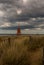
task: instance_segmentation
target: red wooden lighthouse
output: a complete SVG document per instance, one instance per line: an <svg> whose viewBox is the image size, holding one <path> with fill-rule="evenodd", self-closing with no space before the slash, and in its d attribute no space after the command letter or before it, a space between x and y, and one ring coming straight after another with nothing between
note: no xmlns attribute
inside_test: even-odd
<svg viewBox="0 0 44 65"><path fill-rule="evenodd" d="M17 35L20 35L21 34L21 30L19 24L17 30Z"/></svg>

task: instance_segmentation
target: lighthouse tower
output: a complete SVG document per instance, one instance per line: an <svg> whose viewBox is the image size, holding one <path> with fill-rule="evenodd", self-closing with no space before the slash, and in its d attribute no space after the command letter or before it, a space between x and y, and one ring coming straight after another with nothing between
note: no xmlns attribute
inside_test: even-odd
<svg viewBox="0 0 44 65"><path fill-rule="evenodd" d="M21 30L19 24L17 30L17 35L20 35L21 34Z"/></svg>

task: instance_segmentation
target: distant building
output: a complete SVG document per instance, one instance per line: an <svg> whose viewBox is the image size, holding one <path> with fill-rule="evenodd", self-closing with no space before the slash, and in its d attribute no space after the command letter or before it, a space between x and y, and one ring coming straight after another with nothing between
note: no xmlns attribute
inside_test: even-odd
<svg viewBox="0 0 44 65"><path fill-rule="evenodd" d="M20 26L18 26L17 31L17 35L21 34L21 31Z"/></svg>

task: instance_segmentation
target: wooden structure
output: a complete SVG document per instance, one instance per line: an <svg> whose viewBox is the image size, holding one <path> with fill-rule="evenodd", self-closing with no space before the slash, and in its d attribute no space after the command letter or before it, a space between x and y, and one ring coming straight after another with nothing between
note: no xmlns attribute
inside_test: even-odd
<svg viewBox="0 0 44 65"><path fill-rule="evenodd" d="M17 31L17 35L20 35L21 33L20 25L19 27L18 25Z"/></svg>

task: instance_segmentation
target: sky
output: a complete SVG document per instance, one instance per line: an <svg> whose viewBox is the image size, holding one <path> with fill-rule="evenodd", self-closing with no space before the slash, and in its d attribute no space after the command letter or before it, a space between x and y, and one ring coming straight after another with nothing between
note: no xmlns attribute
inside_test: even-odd
<svg viewBox="0 0 44 65"><path fill-rule="evenodd" d="M20 26L21 30L21 33L24 34L44 34L44 0L0 0L0 34L16 34L18 26Z"/></svg>

